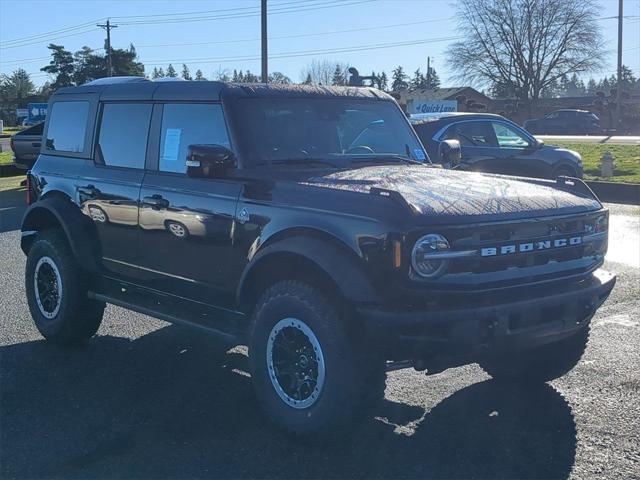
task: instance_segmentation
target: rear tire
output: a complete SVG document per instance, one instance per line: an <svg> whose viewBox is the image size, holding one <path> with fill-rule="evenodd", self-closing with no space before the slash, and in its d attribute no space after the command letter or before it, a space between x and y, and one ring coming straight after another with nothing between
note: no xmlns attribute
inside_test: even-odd
<svg viewBox="0 0 640 480"><path fill-rule="evenodd" d="M77 344L93 336L101 324L105 303L87 298L87 277L79 266L69 247L65 237L58 231L52 230L39 233L28 253L25 272L25 284L28 303L32 317L37 328L44 338L53 343L65 345Z"/></svg>
<svg viewBox="0 0 640 480"><path fill-rule="evenodd" d="M338 308L321 292L308 284L296 281L281 281L268 288L257 303L254 313L249 348L250 367L255 392L263 408L276 425L289 433L304 436L332 433L349 424L357 412L368 411L365 407L384 395L384 366L382 362L365 362L354 343L349 339Z"/></svg>
<svg viewBox="0 0 640 480"><path fill-rule="evenodd" d="M589 335L589 327L586 327L570 337L554 343L530 350L493 357L479 362L480 366L497 381L510 382L541 383L561 377L570 371L580 360L585 350Z"/></svg>

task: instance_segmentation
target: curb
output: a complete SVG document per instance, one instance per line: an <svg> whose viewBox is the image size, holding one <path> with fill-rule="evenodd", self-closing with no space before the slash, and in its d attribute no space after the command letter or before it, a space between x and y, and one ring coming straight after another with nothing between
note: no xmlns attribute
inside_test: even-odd
<svg viewBox="0 0 640 480"><path fill-rule="evenodd" d="M633 205L640 205L640 184L629 184L594 181L587 181L586 183L599 198L603 202L624 204Z"/></svg>

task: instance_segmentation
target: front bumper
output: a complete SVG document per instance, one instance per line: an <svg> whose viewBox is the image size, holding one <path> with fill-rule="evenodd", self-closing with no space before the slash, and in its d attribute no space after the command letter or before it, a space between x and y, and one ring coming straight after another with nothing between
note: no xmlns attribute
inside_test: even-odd
<svg viewBox="0 0 640 480"><path fill-rule="evenodd" d="M415 311L366 306L359 307L358 312L367 333L367 343L375 342L377 349L385 352L386 357L393 360L406 360L427 359L436 357L449 358L450 366L476 361L483 356L505 351L529 349L563 339L586 327L596 311L608 297L616 281L615 275L600 269L577 281L563 285L555 284L546 288L542 293L538 289L534 295L524 295L513 301L514 296L510 294L499 300L492 298L491 304L466 303L461 295L462 306Z"/></svg>

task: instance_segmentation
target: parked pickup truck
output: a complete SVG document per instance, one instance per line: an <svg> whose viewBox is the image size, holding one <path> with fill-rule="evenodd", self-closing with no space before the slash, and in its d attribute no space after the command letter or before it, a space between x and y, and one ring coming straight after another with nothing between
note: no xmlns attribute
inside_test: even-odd
<svg viewBox="0 0 640 480"><path fill-rule="evenodd" d="M11 137L10 145L14 153L14 161L17 167L28 170L33 166L40 152L44 127L44 123L40 123L15 134Z"/></svg>

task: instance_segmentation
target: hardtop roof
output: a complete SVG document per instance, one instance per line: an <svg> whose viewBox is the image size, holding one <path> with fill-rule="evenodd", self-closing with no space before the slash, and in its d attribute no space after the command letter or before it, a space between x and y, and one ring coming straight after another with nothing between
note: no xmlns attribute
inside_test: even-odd
<svg viewBox="0 0 640 480"><path fill-rule="evenodd" d="M223 96L236 97L283 98L341 98L345 97L367 99L390 100L394 101L391 96L381 91L368 87L342 87L311 85L292 85L255 83L249 84L212 81L153 81L139 77L112 77L97 80L80 86L65 87L58 90L54 93L54 97L72 95L100 94L101 100L220 100Z"/></svg>

